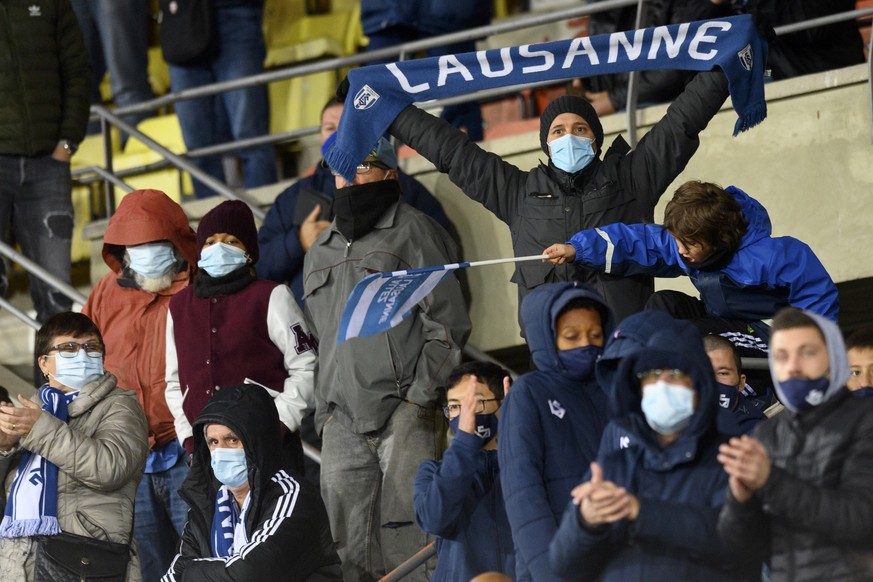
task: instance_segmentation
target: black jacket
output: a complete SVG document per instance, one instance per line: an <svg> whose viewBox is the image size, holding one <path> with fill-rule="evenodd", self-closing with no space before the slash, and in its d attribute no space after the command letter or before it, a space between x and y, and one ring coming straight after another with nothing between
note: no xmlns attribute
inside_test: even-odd
<svg viewBox="0 0 873 582"><path fill-rule="evenodd" d="M539 254L553 243L566 241L578 231L616 222L654 222L654 208L663 192L683 169L699 146L698 136L718 110L728 95L726 79L719 70L698 75L670 107L665 116L640 141L633 152L623 138L617 137L610 148L580 172L568 174L548 164L526 172L482 149L449 124L413 106L405 108L390 127L390 133L416 150L450 178L467 196L479 202L509 226L516 256ZM513 279L519 289L519 303L530 290L546 282L581 280L593 284L608 303L618 320L642 309L653 288L652 278L643 276L620 278L601 273L593 273L573 264L558 266L549 263L526 262L517 264Z"/></svg>
<svg viewBox="0 0 873 582"><path fill-rule="evenodd" d="M84 138L88 118L91 76L88 56L77 20L68 0L1 0L0 5L0 155L16 155L29 156L51 153L62 138L79 144Z"/></svg>
<svg viewBox="0 0 873 582"><path fill-rule="evenodd" d="M864 63L864 45L856 20L850 19L845 21L780 36L769 43L768 65L775 80L799 76ZM695 20L724 17L743 12L759 13L774 27L780 26L853 10L856 6L856 0L749 0L744 2L733 0L722 5L715 5L710 2L693 2L688 5L688 19Z"/></svg>
<svg viewBox="0 0 873 582"><path fill-rule="evenodd" d="M873 579L873 400L854 398L843 388L830 399L818 406L799 413L786 410L756 427L753 434L767 449L773 464L768 482L748 503L740 504L730 494L719 521L719 533L739 551L745 553L760 552L770 561L770 581L856 581Z"/></svg>
<svg viewBox="0 0 873 582"><path fill-rule="evenodd" d="M279 419L273 400L264 389L250 384L223 389L204 407L194 424L195 451L191 470L182 487L181 495L189 505L188 519L177 555L163 581L295 581L319 582L341 579L339 560L333 546L326 513L318 490L280 465ZM213 557L210 538L216 495L221 484L214 478L210 465L210 456L203 429L210 424L224 424L240 437L246 452L251 498L245 525L250 542L227 558L200 560Z"/></svg>

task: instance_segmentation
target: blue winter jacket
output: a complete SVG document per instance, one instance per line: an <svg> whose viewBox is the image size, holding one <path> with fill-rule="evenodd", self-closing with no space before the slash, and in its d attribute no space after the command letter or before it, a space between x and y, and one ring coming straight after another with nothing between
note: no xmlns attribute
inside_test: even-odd
<svg viewBox="0 0 873 582"><path fill-rule="evenodd" d="M760 578L760 564L744 564L740 566L716 533L719 512L725 500L727 477L716 457L718 445L724 440L716 431L717 393L710 363L703 349L698 330L689 322L675 320L673 325L649 336L646 347L625 358L620 365L610 398L609 411L610 421L604 432L597 459L605 479L625 488L639 499L640 511L636 521L623 520L612 524L589 529L583 526L578 506L567 502L560 527L551 543L551 565L557 573L578 580L626 581L669 580L716 582ZM635 374L652 368L678 368L691 373L698 398L697 408L688 425L674 442L662 448L642 414L640 384Z"/></svg>
<svg viewBox="0 0 873 582"><path fill-rule="evenodd" d="M505 511L496 450L483 452L484 438L459 430L441 461L426 460L420 466L414 483L414 508L417 525L424 531L437 536L436 542L438 561L431 582L467 580L486 572L501 572L513 579L515 572L515 558L510 527Z"/></svg>
<svg viewBox="0 0 873 582"><path fill-rule="evenodd" d="M295 212L299 194L303 188L309 188L333 197L335 190L335 179L328 168L325 168L319 163L314 174L299 180L279 194L269 211L258 233L258 240L260 256L256 269L260 278L289 284L295 298L301 307L303 302L303 263L305 252L300 243L299 236L299 225L294 222ZM440 203L422 184L410 176L398 171L398 180L402 194L402 200L434 219L452 235L454 230Z"/></svg>
<svg viewBox="0 0 873 582"><path fill-rule="evenodd" d="M761 204L736 187L730 186L725 190L738 202L749 225L748 230L727 266L720 270L704 271L689 268L680 257L676 243L670 233L660 225L642 224L629 225L618 223L579 232L568 241L576 250L576 262L618 276L649 275L660 277L676 277L687 274L699 292L707 313L713 316L751 321L771 318L778 310L789 305L809 310L834 321L838 318L839 306L836 286L819 260L806 244L791 237L771 237L772 228L767 212Z"/></svg>
<svg viewBox="0 0 873 582"><path fill-rule="evenodd" d="M562 579L553 573L548 562L548 547L570 495L571 490L581 479L597 452L602 431L606 424L606 395L594 379L582 382L571 379L559 359L552 313L575 297L587 297L603 305L604 312L608 312L606 305L597 293L582 283L565 282L538 286L524 298L521 313L527 332L527 340L537 370L521 376L508 393L501 408L499 456L505 502L516 550L516 580L544 582ZM610 314L603 325L607 337L613 326Z"/></svg>

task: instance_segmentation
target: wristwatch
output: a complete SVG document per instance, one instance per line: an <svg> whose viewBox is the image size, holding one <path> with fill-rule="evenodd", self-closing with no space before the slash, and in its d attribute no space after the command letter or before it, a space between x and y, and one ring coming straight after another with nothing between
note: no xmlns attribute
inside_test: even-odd
<svg viewBox="0 0 873 582"><path fill-rule="evenodd" d="M59 141L59 145L62 145L63 147L71 157L75 154L78 149L78 145L70 140L63 139Z"/></svg>

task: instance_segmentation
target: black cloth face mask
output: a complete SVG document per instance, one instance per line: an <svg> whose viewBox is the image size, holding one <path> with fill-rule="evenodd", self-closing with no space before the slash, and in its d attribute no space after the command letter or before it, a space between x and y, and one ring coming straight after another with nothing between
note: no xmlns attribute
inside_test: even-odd
<svg viewBox="0 0 873 582"><path fill-rule="evenodd" d="M400 199L401 191L397 180L390 179L374 182L349 186L336 190L334 197L334 210L337 230L349 241L356 240L369 233L390 207Z"/></svg>

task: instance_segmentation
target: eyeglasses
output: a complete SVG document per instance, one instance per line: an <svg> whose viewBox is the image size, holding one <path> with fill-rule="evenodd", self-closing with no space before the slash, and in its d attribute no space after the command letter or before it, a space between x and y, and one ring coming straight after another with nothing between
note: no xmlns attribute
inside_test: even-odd
<svg viewBox="0 0 873 582"><path fill-rule="evenodd" d="M373 167L378 168L384 171L388 171L390 168L386 165L380 162L376 161L366 161L356 166L356 174L360 175L369 173ZM340 176L338 172L332 169L331 170L331 174L335 177Z"/></svg>
<svg viewBox="0 0 873 582"><path fill-rule="evenodd" d="M692 380L689 374L679 369L651 369L636 374L637 378L644 384L653 382L665 375L668 380L677 381L682 381L686 382Z"/></svg>
<svg viewBox="0 0 873 582"><path fill-rule="evenodd" d="M75 342L68 342L49 347L46 353L53 351L58 351L58 355L65 358L72 358L76 356L80 349L84 349L87 356L94 358L100 358L104 356L105 352L105 346L97 342L88 342L80 344Z"/></svg>
<svg viewBox="0 0 873 582"><path fill-rule="evenodd" d="M448 419L452 419L460 414L461 410L461 404L449 404L443 407L444 416ZM494 398L492 399L484 399L479 401L474 411L475 414L481 414L485 412L485 403L490 402L500 402L499 398Z"/></svg>

